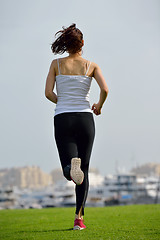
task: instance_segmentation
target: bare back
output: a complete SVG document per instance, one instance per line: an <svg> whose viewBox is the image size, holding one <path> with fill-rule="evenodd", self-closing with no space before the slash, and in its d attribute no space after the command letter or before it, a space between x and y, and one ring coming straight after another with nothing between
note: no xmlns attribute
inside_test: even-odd
<svg viewBox="0 0 160 240"><path fill-rule="evenodd" d="M90 63L91 62L81 57L74 58L68 57L64 57L66 58L59 58L59 62L60 72L62 75L85 75L88 68L88 66L89 68L87 75L91 77L93 77L94 73L94 62L91 66ZM55 69L56 75L59 75L58 64Z"/></svg>

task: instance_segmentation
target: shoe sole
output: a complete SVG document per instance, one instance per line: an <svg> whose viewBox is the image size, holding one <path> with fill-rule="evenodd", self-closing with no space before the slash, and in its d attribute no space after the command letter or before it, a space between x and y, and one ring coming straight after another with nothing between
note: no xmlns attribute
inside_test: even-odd
<svg viewBox="0 0 160 240"><path fill-rule="evenodd" d="M80 185L82 184L84 178L84 174L80 167L81 165L81 159L79 158L72 158L71 161L71 166L70 175L72 180L75 184Z"/></svg>
<svg viewBox="0 0 160 240"><path fill-rule="evenodd" d="M73 230L82 230L86 228L81 228L81 227L77 225L75 226L74 226Z"/></svg>

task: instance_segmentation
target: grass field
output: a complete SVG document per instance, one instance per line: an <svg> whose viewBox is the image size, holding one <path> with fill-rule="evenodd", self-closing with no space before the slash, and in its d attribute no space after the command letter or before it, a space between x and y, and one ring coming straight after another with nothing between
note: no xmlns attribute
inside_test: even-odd
<svg viewBox="0 0 160 240"><path fill-rule="evenodd" d="M104 239L113 240L125 240L129 239L134 240L134 239L141 240L143 239L148 240L155 239L160 240L160 205L132 205L130 206L118 206L114 207L92 208L85 208L85 223L87 227L85 230L79 231L73 231L74 208L55 208L39 209L5 210L0 210L0 239L3 240L8 239L13 240L17 239L26 240L38 239L43 240L59 240L64 239L68 240L73 239L82 240L94 240L92 239L100 240Z"/></svg>

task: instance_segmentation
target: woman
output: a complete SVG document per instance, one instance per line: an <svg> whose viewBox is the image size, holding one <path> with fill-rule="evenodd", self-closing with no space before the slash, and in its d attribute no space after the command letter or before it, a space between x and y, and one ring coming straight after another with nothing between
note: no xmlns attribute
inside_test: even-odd
<svg viewBox="0 0 160 240"><path fill-rule="evenodd" d="M57 146L62 167L63 173L67 180L72 180L76 185L76 208L74 224L74 230L80 230L86 228L83 222L84 208L88 192L88 174L90 157L92 149L95 133L94 121L92 111L96 115L100 115L102 107L108 94L108 88L100 69L98 65L82 58L82 48L84 44L83 35L81 31L77 28L75 24L74 24L56 33L58 36L51 46L52 52L55 54L62 54L67 51L68 56L63 58L57 59L52 61L46 82L45 95L49 100L56 104L54 120L54 124L55 138ZM89 102L89 93L92 77L96 79L100 89L100 95L98 103L94 103L91 109ZM56 83L57 95L53 92Z"/></svg>

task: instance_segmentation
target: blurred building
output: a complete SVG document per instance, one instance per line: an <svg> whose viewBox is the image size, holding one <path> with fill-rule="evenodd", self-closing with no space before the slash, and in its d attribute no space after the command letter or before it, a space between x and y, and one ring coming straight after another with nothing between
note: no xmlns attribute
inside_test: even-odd
<svg viewBox="0 0 160 240"><path fill-rule="evenodd" d="M15 167L8 169L1 169L0 172L0 187L2 188L6 188L16 186L20 188L28 188L35 189L33 188L39 189L37 188L42 188L49 185L53 183L51 175L44 172L37 166L27 166L25 167Z"/></svg>
<svg viewBox="0 0 160 240"><path fill-rule="evenodd" d="M156 177L160 176L160 164L158 163L147 163L140 166L135 167L137 168L132 168L131 171L131 173L133 173L137 175L153 176L158 176Z"/></svg>

